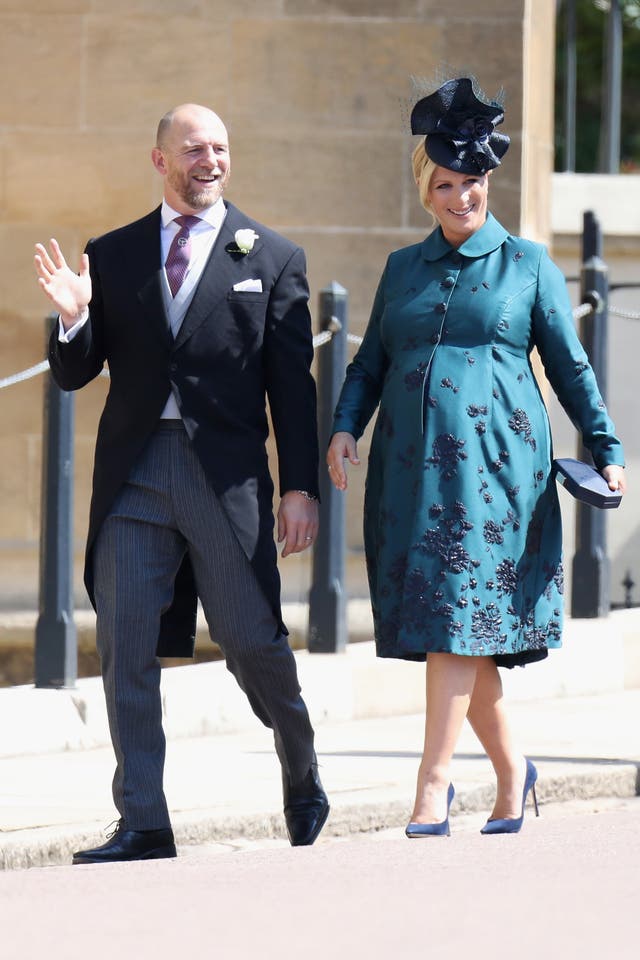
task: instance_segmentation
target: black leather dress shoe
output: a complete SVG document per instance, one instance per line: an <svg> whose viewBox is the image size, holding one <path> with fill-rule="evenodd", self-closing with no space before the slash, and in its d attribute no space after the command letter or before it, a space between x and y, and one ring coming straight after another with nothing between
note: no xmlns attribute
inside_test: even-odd
<svg viewBox="0 0 640 960"><path fill-rule="evenodd" d="M330 806L319 777L316 764L314 762L305 778L294 787L285 775L283 779L284 813L289 839L292 846L313 844L323 828L330 810Z"/></svg>
<svg viewBox="0 0 640 960"><path fill-rule="evenodd" d="M82 851L78 851L73 854L72 864L104 863L111 862L168 858L172 858L177 856L172 828L144 831L128 830L121 819L115 831L104 844L96 848Z"/></svg>

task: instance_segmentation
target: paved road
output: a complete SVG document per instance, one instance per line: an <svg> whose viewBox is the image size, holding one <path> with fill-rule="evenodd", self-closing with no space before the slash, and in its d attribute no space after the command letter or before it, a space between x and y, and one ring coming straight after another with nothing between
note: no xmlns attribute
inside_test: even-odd
<svg viewBox="0 0 640 960"><path fill-rule="evenodd" d="M366 960L469 957L478 960L587 960L638 957L637 910L640 875L640 798L544 805L538 821L529 814L520 836L480 837L478 830L484 818L479 814L455 817L452 838L408 842L399 829L344 839L322 838L314 847L293 850L280 840L231 845L215 844L182 848L178 860L103 866L38 868L0 873L0 954L4 960L80 960L215 958L222 960Z"/></svg>

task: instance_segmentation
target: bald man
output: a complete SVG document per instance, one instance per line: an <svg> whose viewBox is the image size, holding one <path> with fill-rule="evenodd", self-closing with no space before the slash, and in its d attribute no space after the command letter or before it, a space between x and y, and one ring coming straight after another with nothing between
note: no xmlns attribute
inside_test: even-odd
<svg viewBox="0 0 640 960"><path fill-rule="evenodd" d="M275 748L282 767L285 821L292 845L313 844L327 819L329 804L318 775L311 727L282 618L272 502L274 491L266 454L268 400L277 445L280 491L276 534L284 557L309 548L318 530L318 463L315 386L309 370L313 352L304 251L223 199L231 168L228 135L222 120L206 107L184 103L161 118L151 159L163 182L163 204L144 218L89 242L77 273L69 268L56 241L35 246L38 282L61 316L50 342L51 371L62 390L78 390L109 364L110 388L98 430L84 579L97 616L97 639L116 765L112 794L119 816L117 831L101 846L73 854L75 864L170 857L177 855L162 783L165 749L161 712L159 656L192 655L198 597L210 631L259 720L274 730Z"/></svg>

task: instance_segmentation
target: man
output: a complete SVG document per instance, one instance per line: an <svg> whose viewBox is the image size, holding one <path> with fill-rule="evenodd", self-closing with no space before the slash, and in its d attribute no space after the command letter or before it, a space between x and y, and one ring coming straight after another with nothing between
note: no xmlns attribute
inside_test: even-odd
<svg viewBox="0 0 640 960"><path fill-rule="evenodd" d="M317 772L311 727L282 620L272 506L273 488L266 455L268 397L277 446L281 499L276 523L283 557L308 548L318 530L315 387L309 370L313 351L303 250L222 200L231 170L227 129L215 112L187 103L170 111L160 122L152 162L165 183L163 205L140 220L89 242L77 275L68 266L56 241L36 246L35 263L40 285L60 313L60 323L50 342L50 368L60 388L74 391L93 379L107 361L112 382L98 430L84 580L97 615L96 631L116 766L112 793L120 818L116 832L103 846L75 853L74 864L176 856L162 782L165 746L161 715L159 655L191 655L193 648L197 596L201 601L210 630L257 716L274 730L275 747L282 766L285 820L292 845L313 844L327 818L329 806Z"/></svg>

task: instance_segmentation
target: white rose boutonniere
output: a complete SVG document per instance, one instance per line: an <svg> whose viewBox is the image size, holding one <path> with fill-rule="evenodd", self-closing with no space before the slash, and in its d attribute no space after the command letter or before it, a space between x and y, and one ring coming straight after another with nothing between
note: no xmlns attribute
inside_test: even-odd
<svg viewBox="0 0 640 960"><path fill-rule="evenodd" d="M238 251L243 254L248 254L253 248L255 241L260 236L250 228L240 229L235 232L234 237Z"/></svg>

